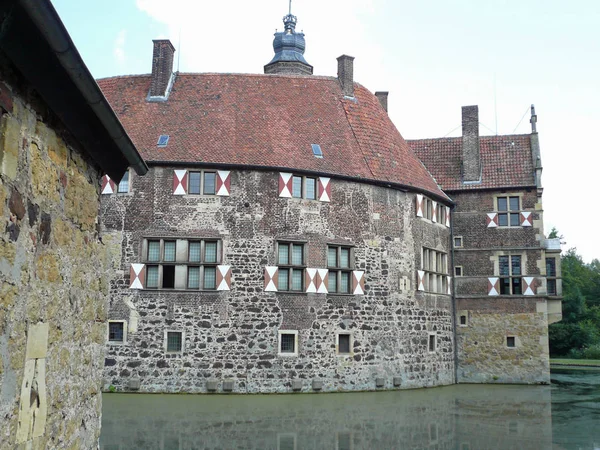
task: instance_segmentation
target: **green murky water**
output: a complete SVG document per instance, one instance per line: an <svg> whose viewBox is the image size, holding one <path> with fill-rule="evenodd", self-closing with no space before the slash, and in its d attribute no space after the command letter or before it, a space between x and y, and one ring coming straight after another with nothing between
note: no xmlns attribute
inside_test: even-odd
<svg viewBox="0 0 600 450"><path fill-rule="evenodd" d="M180 450L185 449L348 449L444 449L469 450L492 449L571 449L600 450L600 370L558 370L552 373L552 386L464 385L405 391L341 394L236 396L232 395L172 395L104 394L101 450L132 449Z"/></svg>

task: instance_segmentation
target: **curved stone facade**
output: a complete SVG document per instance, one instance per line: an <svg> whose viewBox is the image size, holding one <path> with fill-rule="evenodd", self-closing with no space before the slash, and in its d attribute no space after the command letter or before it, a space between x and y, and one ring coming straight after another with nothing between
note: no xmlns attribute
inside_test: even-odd
<svg viewBox="0 0 600 450"><path fill-rule="evenodd" d="M230 171L229 195L173 195L174 167L153 167L145 177L132 177L128 193L102 196L103 241L112 248L115 265L121 275L111 288L110 320L124 322L123 343L110 342L105 363L105 389L112 385L118 390L138 389L144 392L224 392L249 393L371 390L445 385L455 382L452 296L417 291L417 271L421 269L423 248L432 249L449 258L449 227L417 216L415 194L377 185L331 178L331 201L279 197L279 173L274 171ZM219 264L231 267L230 290L148 289L141 273L140 280L145 289L131 289L130 265L147 263L149 241L163 240L180 242L206 239L217 243ZM265 267L278 267L277 248L284 243L295 243L304 248L302 291L309 290L309 268L328 268L328 246L349 248L351 271L364 272L364 295L346 294L266 291ZM296 336L295 355L281 353L280 331ZM166 351L167 332L182 333L182 352ZM349 334L349 353L339 354L338 333ZM178 248L177 260L189 257ZM175 268L176 279L184 269ZM161 276L166 276L167 269L161 267Z"/></svg>

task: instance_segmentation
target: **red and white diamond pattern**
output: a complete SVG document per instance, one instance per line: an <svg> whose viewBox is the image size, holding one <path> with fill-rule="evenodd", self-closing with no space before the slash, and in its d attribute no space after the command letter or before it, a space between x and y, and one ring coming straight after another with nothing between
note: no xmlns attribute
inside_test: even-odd
<svg viewBox="0 0 600 450"><path fill-rule="evenodd" d="M231 265L217 265L217 291L229 291L231 286Z"/></svg>
<svg viewBox="0 0 600 450"><path fill-rule="evenodd" d="M532 219L531 212L521 212L520 214L521 222L521 226L526 227L531 227L532 225Z"/></svg>
<svg viewBox="0 0 600 450"><path fill-rule="evenodd" d="M217 178L216 195L221 196L230 196L230 171L217 171Z"/></svg>
<svg viewBox="0 0 600 450"><path fill-rule="evenodd" d="M364 295L364 288L365 290L364 281L364 271L353 271L353 275L352 292L355 295Z"/></svg>
<svg viewBox="0 0 600 450"><path fill-rule="evenodd" d="M496 213L487 213L486 221L488 229L489 228L499 227L498 226L498 214Z"/></svg>
<svg viewBox="0 0 600 450"><path fill-rule="evenodd" d="M526 295L535 295L534 278L535 277L524 277L523 280L523 294Z"/></svg>
<svg viewBox="0 0 600 450"><path fill-rule="evenodd" d="M495 296L499 295L499 278L497 277L489 277L488 280L488 295L491 296Z"/></svg>
<svg viewBox="0 0 600 450"><path fill-rule="evenodd" d="M107 175L104 175L102 178L101 190L101 194L113 194L115 191L116 185L114 181Z"/></svg>
<svg viewBox="0 0 600 450"><path fill-rule="evenodd" d="M283 197L290 198L292 197L292 174L288 173L280 172L279 175L279 197Z"/></svg>
<svg viewBox="0 0 600 450"><path fill-rule="evenodd" d="M145 264L132 263L130 269L130 289L144 289L145 271Z"/></svg>
<svg viewBox="0 0 600 450"><path fill-rule="evenodd" d="M425 291L424 282L424 280L425 272L421 270L417 270L417 291Z"/></svg>
<svg viewBox="0 0 600 450"><path fill-rule="evenodd" d="M446 227L450 227L450 207L446 206L445 207L446 212L445 225Z"/></svg>
<svg viewBox="0 0 600 450"><path fill-rule="evenodd" d="M417 194L416 197L416 216L419 217L424 217L423 208L424 201L423 200L423 195L421 194Z"/></svg>
<svg viewBox="0 0 600 450"><path fill-rule="evenodd" d="M187 170L183 169L178 169L174 170L173 189L173 195L187 195Z"/></svg>
<svg viewBox="0 0 600 450"><path fill-rule="evenodd" d="M264 290L268 292L278 292L277 286L278 278L278 266L265 266L265 279L264 281L265 285Z"/></svg>
<svg viewBox="0 0 600 450"><path fill-rule="evenodd" d="M326 202L330 202L331 196L330 178L326 177L320 177L318 181L318 197L320 201Z"/></svg>
<svg viewBox="0 0 600 450"><path fill-rule="evenodd" d="M328 293L327 289L327 285L328 269L306 268L306 293Z"/></svg>

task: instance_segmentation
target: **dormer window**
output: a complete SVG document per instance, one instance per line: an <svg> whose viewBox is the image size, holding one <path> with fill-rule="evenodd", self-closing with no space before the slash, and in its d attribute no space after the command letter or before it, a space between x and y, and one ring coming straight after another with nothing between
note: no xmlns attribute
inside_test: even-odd
<svg viewBox="0 0 600 450"><path fill-rule="evenodd" d="M323 153L321 148L319 144L311 144L313 155L318 158L323 158Z"/></svg>
<svg viewBox="0 0 600 450"><path fill-rule="evenodd" d="M170 135L160 135L157 143L157 147L162 148L166 147L168 143Z"/></svg>

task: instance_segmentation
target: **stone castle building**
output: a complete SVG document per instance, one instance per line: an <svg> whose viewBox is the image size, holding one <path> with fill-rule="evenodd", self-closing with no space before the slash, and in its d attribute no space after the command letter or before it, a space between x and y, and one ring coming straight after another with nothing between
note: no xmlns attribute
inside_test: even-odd
<svg viewBox="0 0 600 450"><path fill-rule="evenodd" d="M111 293L108 352L105 367L105 388L151 392L309 392L389 389L444 385L462 381L548 383L547 325L551 312L561 313L548 298L539 178L537 136L479 138L473 108L467 110L465 137L452 140L406 142L387 116L387 92L372 93L353 80L353 57L338 57L338 77L314 76L304 57L304 35L295 31L296 17L284 17L285 30L274 36L275 57L265 67L265 75L173 73L174 46L167 40L155 40L151 75L113 77L97 81L151 169L143 179L130 172L118 183L108 176L103 179L102 232L121 255ZM497 162L515 153L521 162ZM437 143L447 149L447 159L440 159ZM505 165L514 172L498 175Z"/></svg>
<svg viewBox="0 0 600 450"><path fill-rule="evenodd" d="M2 223L0 234L0 449L97 448L100 431L102 370L105 350L108 291L113 272L108 247L99 240L100 179L103 173L119 179L129 166L141 175L148 169L77 52L59 17L49 1L25 2L10 1L0 4L0 216Z"/></svg>

